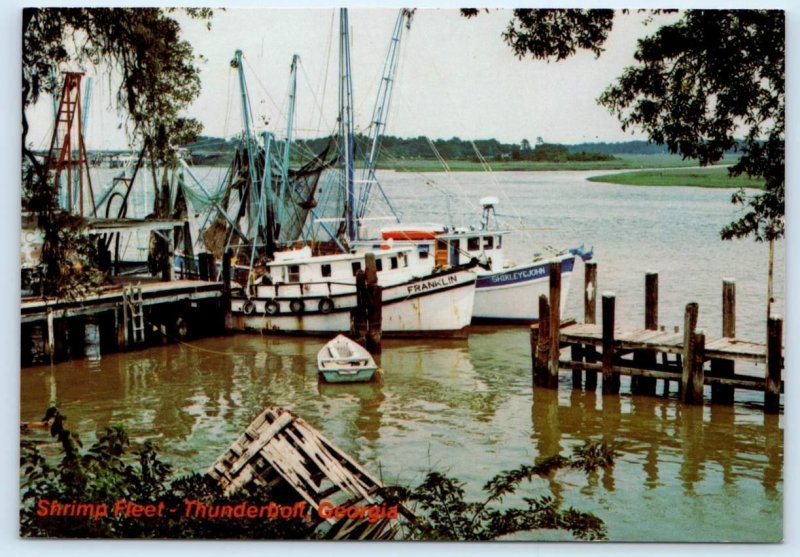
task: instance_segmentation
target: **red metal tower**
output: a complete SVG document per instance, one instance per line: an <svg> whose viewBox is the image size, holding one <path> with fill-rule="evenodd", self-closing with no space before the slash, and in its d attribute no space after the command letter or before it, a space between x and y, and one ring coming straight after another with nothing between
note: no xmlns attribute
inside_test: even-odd
<svg viewBox="0 0 800 557"><path fill-rule="evenodd" d="M47 161L48 169L53 171L55 189L60 190L62 186L62 179L66 177L66 203L61 207L71 213L76 212L84 217L84 183L88 188L92 216L96 216L96 207L89 172L82 126L82 109L80 96L82 72L64 72L64 84L62 89ZM72 190L76 186L76 191Z"/></svg>

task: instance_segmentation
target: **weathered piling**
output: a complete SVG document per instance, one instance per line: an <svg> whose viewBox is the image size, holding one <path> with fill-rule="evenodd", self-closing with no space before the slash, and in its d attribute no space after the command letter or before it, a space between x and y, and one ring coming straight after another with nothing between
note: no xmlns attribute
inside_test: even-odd
<svg viewBox="0 0 800 557"><path fill-rule="evenodd" d="M768 320L767 349L767 372L765 384L765 412L775 414L779 412L780 404L782 360L782 350L783 318L777 316L770 316Z"/></svg>
<svg viewBox="0 0 800 557"><path fill-rule="evenodd" d="M365 275L368 329L366 337L366 347L370 352L377 353L381 352L382 324L382 288L378 283L377 269L375 255L374 253L367 253L365 257Z"/></svg>
<svg viewBox="0 0 800 557"><path fill-rule="evenodd" d="M357 303L351 315L351 336L354 341L363 346L366 346L366 339L368 331L368 315L367 313L368 297L366 285L366 275L364 271L358 270L355 277L356 281L356 293Z"/></svg>
<svg viewBox="0 0 800 557"><path fill-rule="evenodd" d="M533 382L534 386L540 386L544 387L548 386L550 337L550 320L540 318L536 329L532 328L532 342L535 342L532 353L533 361ZM545 295L541 295L539 299L539 315L544 316L549 315L549 301Z"/></svg>
<svg viewBox="0 0 800 557"><path fill-rule="evenodd" d="M692 302L686 305L684 320L683 351L682 373L680 386L681 398L684 402L697 403L697 393L694 392L694 377L696 373L695 364L697 337L696 330L699 308L698 303ZM700 393L700 402L702 402L702 387Z"/></svg>
<svg viewBox="0 0 800 557"><path fill-rule="evenodd" d="M597 277L597 263L589 261L585 265L585 275L584 280L585 284L584 293L584 322L588 324L596 324L596 299Z"/></svg>
<svg viewBox="0 0 800 557"><path fill-rule="evenodd" d="M560 351L560 343L559 334L561 322L560 310L561 300L561 265L560 261L555 261L550 263L549 268L549 328L550 332L549 363L548 367L549 375L547 382L549 387L557 387L558 382Z"/></svg>
<svg viewBox="0 0 800 557"><path fill-rule="evenodd" d="M615 348L615 294L609 292L602 295L602 364L603 380L602 389L604 394L619 394L620 382L619 372L614 370Z"/></svg>
<svg viewBox="0 0 800 557"><path fill-rule="evenodd" d="M199 267L198 272L200 280L213 280L217 279L212 274L213 254L205 252L198 253L198 265Z"/></svg>
<svg viewBox="0 0 800 557"><path fill-rule="evenodd" d="M596 324L596 309L597 303L596 299L597 285L597 263L592 261L585 263L584 292L584 323L591 324ZM594 391L597 387L597 370L586 369L584 373L585 375L585 387L587 391ZM593 346L583 345L583 360L587 363L593 364L597 362L596 352Z"/></svg>
<svg viewBox="0 0 800 557"><path fill-rule="evenodd" d="M53 310L48 307L46 314L46 319L47 339L45 347L45 352L51 364L54 363L55 356L54 319Z"/></svg>
<svg viewBox="0 0 800 557"><path fill-rule="evenodd" d="M722 300L722 337L735 338L735 281L731 279L723 279ZM712 402L723 404L733 404L734 398L734 386L716 383L711 385L711 398ZM733 360L713 359L711 363L711 375L720 378L733 378L735 371L735 365Z"/></svg>
<svg viewBox="0 0 800 557"><path fill-rule="evenodd" d="M230 312L231 306L231 266L233 255L233 250L229 247L225 252L223 259L222 268L223 296L223 307L226 312Z"/></svg>
<svg viewBox="0 0 800 557"><path fill-rule="evenodd" d="M658 331L658 273L654 272L648 272L645 276L645 330ZM631 379L631 389L634 394L640 394L655 395L656 389L656 377L634 376ZM656 353L651 350L643 350L635 352L634 359L642 368L652 368L656 362Z"/></svg>

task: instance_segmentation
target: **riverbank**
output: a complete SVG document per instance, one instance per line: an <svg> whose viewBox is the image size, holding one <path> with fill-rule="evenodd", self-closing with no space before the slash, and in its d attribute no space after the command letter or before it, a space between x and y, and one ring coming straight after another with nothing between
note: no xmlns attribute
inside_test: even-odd
<svg viewBox="0 0 800 557"><path fill-rule="evenodd" d="M617 154L613 160L601 161L566 161L562 162L548 161L541 162L531 161L488 161L488 166L494 172L517 171L578 171L601 170L628 170L662 168L694 167L698 166L697 160L691 159L684 160L678 155L661 154L649 155ZM420 159L391 159L379 162L379 169L392 170L398 172L442 172L446 170L438 160ZM457 172L479 172L487 170L485 166L477 162L469 160L447 160L447 166L450 171ZM719 164L731 164L736 161L736 157L727 157Z"/></svg>
<svg viewBox="0 0 800 557"><path fill-rule="evenodd" d="M708 168L680 168L657 170L645 170L602 175L588 178L591 182L609 183L621 185L644 186L682 186L712 188L748 188L759 189L763 188L763 181L745 176L729 177L728 167L710 167Z"/></svg>
<svg viewBox="0 0 800 557"><path fill-rule="evenodd" d="M636 170L640 169L677 168L698 167L698 160L690 159L684 160L679 155L661 154L638 155L634 154L616 154L612 160L596 161L505 161L487 161L488 166L493 172L546 171ZM455 159L446 161L446 169L438 159L412 158L397 158L383 157L378 164L379 170L389 170L397 172L443 172L447 171L458 172L486 172L486 166L473 160ZM230 155L222 155L214 157L204 157L195 161L196 165L216 167L227 167L230 162ZM735 163L738 157L728 155L719 163L725 165Z"/></svg>

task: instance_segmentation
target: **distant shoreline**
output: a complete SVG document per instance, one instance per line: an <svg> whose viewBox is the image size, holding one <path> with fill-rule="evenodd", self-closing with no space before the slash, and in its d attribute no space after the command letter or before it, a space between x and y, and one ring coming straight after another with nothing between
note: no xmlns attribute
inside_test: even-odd
<svg viewBox="0 0 800 557"><path fill-rule="evenodd" d="M589 177L588 181L598 183L632 186L652 186L718 188L738 188L759 189L763 188L763 181L745 176L729 177L728 168L716 166L701 168L670 168L633 171Z"/></svg>

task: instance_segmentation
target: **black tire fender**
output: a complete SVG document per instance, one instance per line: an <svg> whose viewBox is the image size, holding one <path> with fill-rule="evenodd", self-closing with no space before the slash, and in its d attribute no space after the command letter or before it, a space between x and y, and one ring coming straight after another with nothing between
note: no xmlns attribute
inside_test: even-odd
<svg viewBox="0 0 800 557"><path fill-rule="evenodd" d="M246 315L252 315L256 309L255 306L254 302L251 300L247 300L242 307L242 312Z"/></svg>
<svg viewBox="0 0 800 557"><path fill-rule="evenodd" d="M264 314L270 316L278 314L280 310L279 304L273 300L267 300L265 303Z"/></svg>
<svg viewBox="0 0 800 557"><path fill-rule="evenodd" d="M333 300L329 297L325 297L320 300L318 306L319 311L323 314L328 314L332 312L335 306Z"/></svg>
<svg viewBox="0 0 800 557"><path fill-rule="evenodd" d="M303 313L305 309L305 302L302 300L293 300L290 304L290 309L292 313L299 314Z"/></svg>

